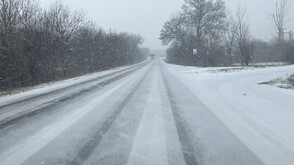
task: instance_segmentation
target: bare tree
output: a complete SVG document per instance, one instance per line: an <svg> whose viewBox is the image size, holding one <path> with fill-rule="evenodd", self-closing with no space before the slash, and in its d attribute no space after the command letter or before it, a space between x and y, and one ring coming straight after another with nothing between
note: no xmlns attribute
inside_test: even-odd
<svg viewBox="0 0 294 165"><path fill-rule="evenodd" d="M57 2L47 10L41 9L38 0L0 0L0 90L18 87L28 86L55 80L76 76L82 74L134 63L146 59L148 52L146 49L141 48L144 39L140 36L127 33L107 33L101 29L97 29L95 25L89 21L85 21L84 13L80 10L73 11L69 8L61 3Z"/></svg>
<svg viewBox="0 0 294 165"><path fill-rule="evenodd" d="M184 12L188 18L190 22L191 28L194 30L197 37L198 42L200 42L212 31L216 29L222 29L223 24L219 23L226 19L226 17L224 1L220 0L185 0L185 4L183 7Z"/></svg>
<svg viewBox="0 0 294 165"><path fill-rule="evenodd" d="M175 17L171 19L172 20L166 22L162 30L161 31L160 40L162 40L162 44L164 45L168 45L171 42L176 40L177 41L183 43L181 44L186 44L187 36L187 31L186 24L187 26L187 21L183 14L180 14Z"/></svg>
<svg viewBox="0 0 294 165"><path fill-rule="evenodd" d="M185 14L181 13L180 14L173 18L169 21L166 22L162 30L161 31L160 39L162 40L162 44L165 45L169 45L171 42L171 46L175 47L176 48L171 50L176 51L178 52L176 53L172 53L172 51L168 51L171 52L168 54L174 54L173 56L169 56L168 59L169 61L178 62L185 65L191 65L193 62L191 55L193 47L193 43L196 41L194 36L188 26L188 19Z"/></svg>
<svg viewBox="0 0 294 165"><path fill-rule="evenodd" d="M286 59L289 64L294 64L294 42L293 41L289 41L287 44Z"/></svg>
<svg viewBox="0 0 294 165"><path fill-rule="evenodd" d="M228 17L227 23L227 27L225 32L224 33L223 40L225 48L227 59L228 57L228 61L227 65L232 66L233 62L233 51L236 40L236 37L234 31L233 23L233 19L231 16L229 19Z"/></svg>
<svg viewBox="0 0 294 165"><path fill-rule="evenodd" d="M0 3L0 58L0 79L1 83L6 84L10 81L16 80L12 77L7 76L13 73L13 72L17 72L22 71L20 67L23 62L23 58L19 58L19 53L20 43L14 41L16 40L18 36L17 31L20 21L19 13L19 9L21 1L11 0L1 0ZM14 76L20 78L21 76L22 75L17 75L19 76Z"/></svg>
<svg viewBox="0 0 294 165"><path fill-rule="evenodd" d="M169 49L168 54L172 54L172 58L167 59L174 59L171 61L177 61L182 64L187 65L202 65L200 66L216 65L218 56L221 49L222 35L225 30L227 16L225 10L225 4L223 0L185 0L185 3L182 8L183 9L183 13L172 19L165 24L161 33L161 38L163 45L168 45L170 42L173 48ZM195 48L199 49L198 50L198 56L192 54L192 50Z"/></svg>
<svg viewBox="0 0 294 165"><path fill-rule="evenodd" d="M50 32L54 34L57 38L56 38L60 43L57 48L55 54L51 60L56 61L51 64L56 65L56 66L50 68L54 68L58 67L62 70L64 78L65 77L67 77L68 68L70 64L71 52L70 53L71 48L70 48L68 43L71 38L73 34L82 24L85 18L84 17L84 13L81 11L76 11L72 12L69 8L69 7L65 5L60 2L56 1L56 3L51 6L49 10L46 14L47 25L49 28Z"/></svg>
<svg viewBox="0 0 294 165"><path fill-rule="evenodd" d="M222 0L185 0L185 4L183 7L184 13L185 13L190 25L190 28L193 32L193 34L196 38L196 43L195 47L199 48L199 54L202 65L209 65L209 57L212 51L207 49L212 47L215 43L219 42L219 38L220 32L224 30L225 22L227 16L225 10L225 2Z"/></svg>
<svg viewBox="0 0 294 165"><path fill-rule="evenodd" d="M235 14L235 19L233 23L234 33L234 34L236 37L237 46L239 50L240 54L240 56L241 64L244 65L244 64L249 65L250 62L252 58L253 52L253 46L251 42L251 37L249 28L249 24L247 22L246 9L239 7L236 13Z"/></svg>
<svg viewBox="0 0 294 165"><path fill-rule="evenodd" d="M287 23L286 19L288 10L290 6L290 1L288 0L276 0L275 9L272 15L272 19L275 25L275 27L277 31L278 35L277 37L278 41L280 41L284 40L284 31L287 24Z"/></svg>
<svg viewBox="0 0 294 165"><path fill-rule="evenodd" d="M292 33L290 30L289 35L289 41L287 40L285 40L285 36L284 36L286 32L285 31L287 24L287 16L289 8L291 4L289 0L276 0L275 10L274 11L272 15L272 18L276 29L278 34L277 37L278 52L282 58L283 59L290 63L294 63L293 60L293 48Z"/></svg>

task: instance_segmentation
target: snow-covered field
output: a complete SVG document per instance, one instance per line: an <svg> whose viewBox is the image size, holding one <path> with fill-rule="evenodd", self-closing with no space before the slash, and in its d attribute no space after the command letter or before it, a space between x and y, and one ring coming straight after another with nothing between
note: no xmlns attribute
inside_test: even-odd
<svg viewBox="0 0 294 165"><path fill-rule="evenodd" d="M223 123L253 152L266 164L293 164L294 160L294 89L284 89L268 85L261 85L258 83L268 82L279 77L294 74L294 66L267 67L263 68L255 68L251 67L245 68L205 68L189 67L167 64L168 70L172 73L196 95Z"/></svg>

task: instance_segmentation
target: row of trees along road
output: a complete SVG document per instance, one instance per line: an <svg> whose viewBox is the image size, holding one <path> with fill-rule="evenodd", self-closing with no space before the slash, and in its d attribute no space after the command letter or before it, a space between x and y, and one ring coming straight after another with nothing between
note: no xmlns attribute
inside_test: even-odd
<svg viewBox="0 0 294 165"><path fill-rule="evenodd" d="M107 32L101 29L96 28L95 24L90 21L86 20L84 12L80 10L72 10L57 1L48 9L42 9L37 1L33 0L0 0L0 90L34 85L46 82L58 80L96 71L108 69L119 66L135 63L146 59L149 53L147 48L142 48L143 39L142 36L125 33Z"/></svg>
<svg viewBox="0 0 294 165"><path fill-rule="evenodd" d="M294 64L293 41L291 37L287 40L284 36L286 23L287 11L290 5L289 0L276 0L276 9L273 13L272 18L278 35L270 41L255 40L251 34L248 19L245 8L239 7L235 13L229 15L226 11L225 2L222 0L185 0L181 13L166 22L161 32L160 38L163 45L169 45L167 52L167 61L171 63L186 65L207 66L230 66L236 63L243 65L248 65L253 62L288 62ZM192 51L195 47L199 50L197 55L193 55Z"/></svg>

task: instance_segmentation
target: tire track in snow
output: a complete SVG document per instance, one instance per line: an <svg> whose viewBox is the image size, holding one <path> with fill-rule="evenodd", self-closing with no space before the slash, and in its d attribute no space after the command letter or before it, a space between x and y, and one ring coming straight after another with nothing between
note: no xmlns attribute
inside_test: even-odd
<svg viewBox="0 0 294 165"><path fill-rule="evenodd" d="M11 116L7 115L9 117L7 117L2 120L0 120L0 130L7 126L7 125L11 125L18 122L20 120L24 118L29 118L41 113L45 111L51 111L55 110L54 108L58 106L62 103L69 101L77 97L82 96L82 95L97 89L100 89L113 82L117 80L134 72L136 70L132 70L112 78L98 83L93 86L82 90L72 94L73 95L67 95L60 98L58 98L55 100L50 101L31 109L25 110L27 111L20 112L15 115Z"/></svg>
<svg viewBox="0 0 294 165"><path fill-rule="evenodd" d="M0 156L1 164L6 165L15 165L23 163L25 161L45 146L61 133L72 125L92 110L107 97L109 96L119 88L126 83L130 81L130 79L125 80L123 83L108 91L103 95L100 96L92 100L87 104L75 111L66 116L61 120L51 125L49 125L45 127L34 135L27 139L23 140L11 147L6 151L2 153L0 153Z"/></svg>
<svg viewBox="0 0 294 165"><path fill-rule="evenodd" d="M182 118L180 113L177 107L175 99L167 82L166 78L163 73L162 69L162 65L160 62L160 71L163 78L165 88L166 88L168 99L169 100L172 111L172 112L174 119L176 125L177 131L182 149L183 155L184 155L185 163L188 165L198 165L200 164L197 159L196 157L197 153L195 149L194 149L190 139L189 134L184 123L184 119Z"/></svg>
<svg viewBox="0 0 294 165"><path fill-rule="evenodd" d="M112 115L106 120L101 127L94 135L91 139L78 153L75 159L70 162L68 162L68 164L75 165L79 165L83 164L83 162L87 160L101 140L114 122L115 121L134 94L145 79L149 73L151 68L153 67L154 63L153 63L151 67L148 70L143 77L127 96L124 99L118 106L114 111Z"/></svg>
<svg viewBox="0 0 294 165"><path fill-rule="evenodd" d="M150 92L147 99L147 106L144 111L137 131L130 155L128 160L127 165L135 165L139 164L146 165L153 165L157 164L164 165L169 165L168 159L165 133L164 128L164 121L163 117L162 101L160 97L159 88L159 75L158 71L155 71L152 76Z"/></svg>
<svg viewBox="0 0 294 165"><path fill-rule="evenodd" d="M40 130L31 136L27 138L22 140L10 147L5 151L0 153L0 164L7 165L16 165L24 163L28 159L44 147L60 134L71 126L84 116L94 109L94 108L117 90L127 83L131 82L135 74L118 85L104 93L104 94L92 99L86 104L80 107L76 110L64 117L60 120L49 125L44 127Z"/></svg>
<svg viewBox="0 0 294 165"><path fill-rule="evenodd" d="M84 82L71 86L58 90L49 92L38 96L22 100L22 101L16 103L16 104L20 104L24 102L29 101L36 99L38 99L38 97L44 97L48 95L56 94L61 93L66 91L64 90L71 90L78 86L85 85L88 83L92 83L95 81L103 80L101 82L97 82L97 84L90 85L90 86L86 88L71 94L59 97L48 102L41 103L41 104L34 107L31 107L26 110L20 109L16 109L3 114L0 114L0 130L9 125L16 123L20 120L24 118L32 117L44 111L51 110L52 110L61 103L71 100L95 89L103 88L104 86L113 82L132 73L148 64L149 63L145 63L137 66L137 65L129 68L99 77L88 81ZM8 106L12 106L10 104L8 105L0 106L0 109L10 107ZM114 76L109 79L101 80L103 79L113 75L114 74L119 74Z"/></svg>

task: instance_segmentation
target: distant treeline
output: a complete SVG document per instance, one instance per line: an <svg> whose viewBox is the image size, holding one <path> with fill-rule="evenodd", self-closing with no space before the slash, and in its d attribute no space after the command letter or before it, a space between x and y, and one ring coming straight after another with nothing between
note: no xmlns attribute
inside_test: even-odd
<svg viewBox="0 0 294 165"><path fill-rule="evenodd" d="M252 35L247 20L246 10L240 7L238 8L237 12L228 15L224 0L185 0L182 12L165 23L160 36L163 45L169 45L167 52L167 61L171 63L186 65L209 66L230 66L236 63L244 65L249 65L250 63L265 62L286 62L294 64L294 43L292 33L288 33L289 37L286 36L286 32L284 31L286 24L286 14L290 4L288 0L276 0L276 9L273 13L272 17L277 34L271 41L264 41L255 39ZM193 49L198 49L198 55L193 55Z"/></svg>
<svg viewBox="0 0 294 165"><path fill-rule="evenodd" d="M102 29L98 29L93 23L85 19L85 14L80 10L73 11L61 3L57 2L52 5L49 9L42 9L38 3L33 0L0 0L0 90L18 87L30 86L42 83L66 78L129 64L133 64L146 59L150 51L146 48L141 48L143 41L142 36L125 33L107 32Z"/></svg>

